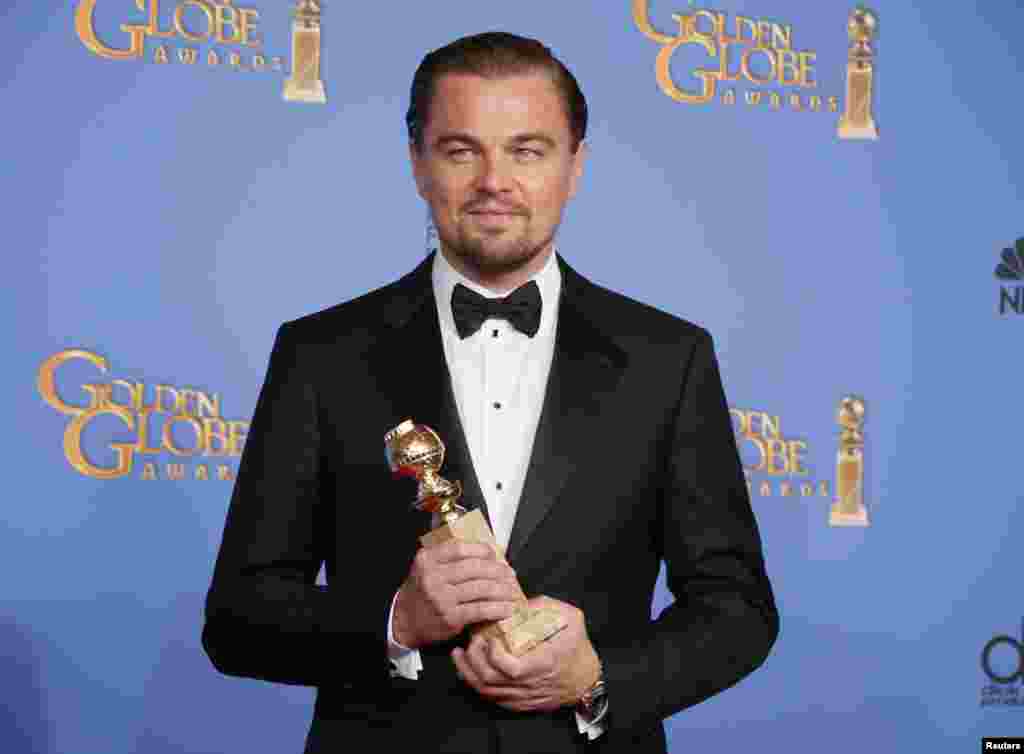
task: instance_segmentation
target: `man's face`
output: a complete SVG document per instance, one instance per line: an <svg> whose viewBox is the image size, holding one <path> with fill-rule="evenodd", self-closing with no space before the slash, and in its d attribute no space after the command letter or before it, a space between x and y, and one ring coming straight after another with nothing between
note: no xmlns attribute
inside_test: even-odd
<svg viewBox="0 0 1024 754"><path fill-rule="evenodd" d="M575 194L583 163L583 147L573 154L569 121L561 95L546 73L539 72L489 79L470 74L445 74L437 80L420 149L411 146L413 169L419 193L429 203L442 245L468 267L490 277L522 268L548 249L559 224L564 204Z"/></svg>

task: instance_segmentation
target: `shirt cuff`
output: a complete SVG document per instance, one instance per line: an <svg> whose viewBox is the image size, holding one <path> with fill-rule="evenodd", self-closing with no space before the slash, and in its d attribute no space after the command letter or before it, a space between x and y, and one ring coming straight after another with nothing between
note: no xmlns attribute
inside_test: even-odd
<svg viewBox="0 0 1024 754"><path fill-rule="evenodd" d="M387 628L388 652L388 657L392 664L391 677L399 676L411 680L418 680L418 673L423 667L419 650L406 647L395 640L393 632L393 615L398 593L396 590L389 612Z"/></svg>
<svg viewBox="0 0 1024 754"><path fill-rule="evenodd" d="M592 721L588 722L577 712L573 713L575 714L578 729L581 734L585 733L589 740L594 740L605 732L605 726L604 719L607 715L609 704L606 703L600 714Z"/></svg>

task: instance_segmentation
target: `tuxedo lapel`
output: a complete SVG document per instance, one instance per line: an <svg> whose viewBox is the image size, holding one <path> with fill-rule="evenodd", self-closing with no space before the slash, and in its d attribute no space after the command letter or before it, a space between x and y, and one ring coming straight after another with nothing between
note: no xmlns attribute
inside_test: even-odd
<svg viewBox="0 0 1024 754"><path fill-rule="evenodd" d="M460 504L468 511L479 508L493 530L493 526L472 460L453 390L449 373L446 368L445 392L442 418L439 424L447 434L441 434L442 439L446 442L446 464L441 471L443 476L451 480L461 480L463 487L463 495Z"/></svg>
<svg viewBox="0 0 1024 754"><path fill-rule="evenodd" d="M507 558L513 566L524 557L523 553L531 536L555 504L570 474L578 467L585 467L588 450L593 443L607 440L609 428L600 425L602 403L611 397L626 364L626 353L592 324L595 304L591 295L595 286L573 270L559 254L558 261L562 275L562 285L556 329L556 342L545 395L525 480L507 550Z"/></svg>
<svg viewBox="0 0 1024 754"><path fill-rule="evenodd" d="M593 324L597 306L592 297L595 287L558 256L562 279L553 358L531 456L506 555L511 564L521 558L530 538L556 502L571 472L584 465L592 443L606 441L608 428L600 425L602 403L610 398L626 364L626 353ZM446 458L440 474L451 481L460 480L464 489L461 504L469 510L479 507L490 523L489 515L462 426L446 362L431 277L434 251L414 270L396 282L381 314L385 327L367 355L368 366L376 381L381 396L392 408L391 425L382 429L382 434L407 418L434 428L446 446ZM429 517L423 516L421 534L429 528Z"/></svg>
<svg viewBox="0 0 1024 754"><path fill-rule="evenodd" d="M391 425L381 428L381 436L406 418L435 430L446 446L445 459L439 473L450 481L461 480L464 492L460 504L469 510L479 507L489 520L485 501L472 463L457 407L445 356L431 276L433 257L433 252L418 267L395 283L393 295L387 298L383 316L385 327L367 355L368 366L376 381L380 395L392 408ZM430 527L430 517L423 515L419 533L425 533Z"/></svg>

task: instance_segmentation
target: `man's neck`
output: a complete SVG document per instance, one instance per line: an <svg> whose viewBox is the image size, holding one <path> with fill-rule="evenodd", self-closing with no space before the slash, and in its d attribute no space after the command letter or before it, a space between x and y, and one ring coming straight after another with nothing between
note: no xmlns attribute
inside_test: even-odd
<svg viewBox="0 0 1024 754"><path fill-rule="evenodd" d="M543 269L553 251L553 243L549 243L547 247L521 267L515 269L488 275L473 267L465 264L461 258L445 249L443 244L439 244L439 250L454 269L470 280L496 294L503 295L519 287L532 278Z"/></svg>

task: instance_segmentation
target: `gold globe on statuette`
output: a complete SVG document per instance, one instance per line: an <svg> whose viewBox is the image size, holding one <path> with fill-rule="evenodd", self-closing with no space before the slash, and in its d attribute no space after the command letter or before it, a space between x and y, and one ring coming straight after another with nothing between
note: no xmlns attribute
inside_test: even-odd
<svg viewBox="0 0 1024 754"><path fill-rule="evenodd" d="M390 469L396 477L413 477L418 483L417 496L412 508L431 513L441 524L419 538L423 547L433 547L452 540L487 544L493 548L499 560L505 561L505 554L497 543L485 518L479 509L468 511L457 503L462 495L462 482L446 480L439 473L445 457L445 445L435 431L409 419L385 434L385 456ZM471 629L472 633L501 641L508 652L515 656L521 656L565 627L567 623L557 610L528 607L526 597L522 594L521 603L512 616L501 621L475 624Z"/></svg>

